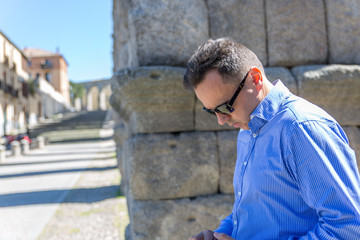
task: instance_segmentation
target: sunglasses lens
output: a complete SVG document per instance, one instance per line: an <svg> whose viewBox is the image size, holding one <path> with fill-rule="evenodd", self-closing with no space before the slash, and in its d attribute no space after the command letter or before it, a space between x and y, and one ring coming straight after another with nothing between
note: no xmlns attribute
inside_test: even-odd
<svg viewBox="0 0 360 240"><path fill-rule="evenodd" d="M231 107L230 109L225 103L224 105L222 105L216 108L216 111L223 114L230 114L232 111Z"/></svg>
<svg viewBox="0 0 360 240"><path fill-rule="evenodd" d="M202 109L208 113L215 115L216 115L214 110L205 108L206 107L202 107L204 108Z"/></svg>
<svg viewBox="0 0 360 240"><path fill-rule="evenodd" d="M226 103L224 104L223 104L214 109L208 109L204 107L203 106L203 110L211 114L216 115L215 111L216 112L222 114L231 114L234 110L230 105L229 107Z"/></svg>

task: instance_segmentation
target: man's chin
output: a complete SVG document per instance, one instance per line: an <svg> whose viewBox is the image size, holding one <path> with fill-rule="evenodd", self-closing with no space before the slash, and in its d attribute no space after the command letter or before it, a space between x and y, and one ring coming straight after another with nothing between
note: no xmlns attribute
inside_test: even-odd
<svg viewBox="0 0 360 240"><path fill-rule="evenodd" d="M241 125L239 122L237 122L231 125L231 126L235 128L241 128L240 124Z"/></svg>

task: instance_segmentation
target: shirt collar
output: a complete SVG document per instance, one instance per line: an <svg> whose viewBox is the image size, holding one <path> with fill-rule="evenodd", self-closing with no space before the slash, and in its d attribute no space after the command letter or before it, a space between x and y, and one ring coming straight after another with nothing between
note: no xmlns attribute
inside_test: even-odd
<svg viewBox="0 0 360 240"><path fill-rule="evenodd" d="M252 133L258 133L263 126L271 119L275 116L279 109L283 101L290 93L288 89L280 80L277 80L272 83L274 86L268 94L260 103L252 113L250 116L250 121L248 125Z"/></svg>

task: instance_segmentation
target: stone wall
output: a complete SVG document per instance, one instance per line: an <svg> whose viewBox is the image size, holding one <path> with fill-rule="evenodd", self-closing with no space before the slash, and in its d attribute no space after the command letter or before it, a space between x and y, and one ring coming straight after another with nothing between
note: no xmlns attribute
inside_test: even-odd
<svg viewBox="0 0 360 240"><path fill-rule="evenodd" d="M114 72L112 82L113 93L111 102L118 115L114 138L116 142L119 167L122 177L121 185L127 199L131 224L129 230L130 237L135 240L152 238L157 239L187 239L191 235L205 229L216 229L221 219L231 213L233 198L232 177L236 159L236 143L237 131L225 126L219 126L216 120L201 110L202 106L193 93L185 92L182 86L182 79L186 62L199 45L208 39L226 36L243 43L255 52L266 67L265 72L270 80L281 79L290 91L320 106L337 119L347 133L351 145L357 154L360 167L360 104L360 45L359 34L360 2L341 0L319 0L301 1L279 0L270 1L258 0L230 0L226 1L204 0L195 1L187 0L113 0L114 32Z"/></svg>
<svg viewBox="0 0 360 240"><path fill-rule="evenodd" d="M268 1L262 0L229 0L225 1L209 0L151 0L113 0L114 38L114 72L126 67L163 65L172 66L184 66L191 55L199 45L209 38L229 37L244 44L254 51L265 66L283 66L290 67L299 65L318 64L360 64L360 42L357 38L360 34L360 2L351 0L309 0L305 1L279 0Z"/></svg>

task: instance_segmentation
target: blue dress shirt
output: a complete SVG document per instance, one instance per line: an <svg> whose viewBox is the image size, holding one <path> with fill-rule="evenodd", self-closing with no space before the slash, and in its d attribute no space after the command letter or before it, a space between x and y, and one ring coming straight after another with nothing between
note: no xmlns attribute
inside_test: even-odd
<svg viewBox="0 0 360 240"><path fill-rule="evenodd" d="M225 233L235 239L339 239L356 240L360 239L360 179L354 151L349 147L347 138L344 132L337 122L323 110L301 98L292 94L279 80L266 97L253 112L249 124L250 130L240 130L237 143L237 159L233 181L235 196L235 200L232 213L222 221L216 232Z"/></svg>

